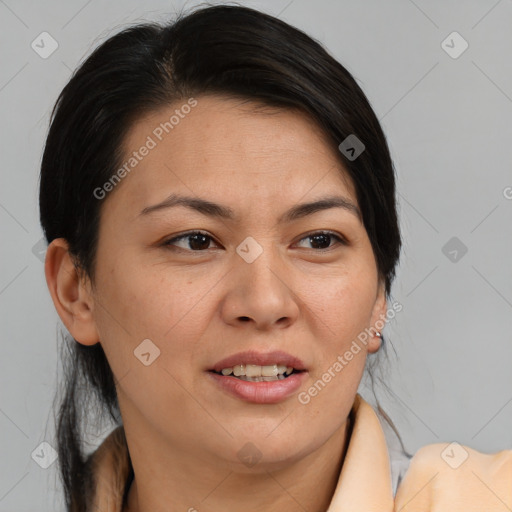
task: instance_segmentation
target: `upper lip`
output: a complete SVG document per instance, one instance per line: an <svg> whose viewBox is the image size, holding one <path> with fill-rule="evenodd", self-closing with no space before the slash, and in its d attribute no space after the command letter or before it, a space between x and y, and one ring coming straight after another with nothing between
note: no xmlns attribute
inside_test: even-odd
<svg viewBox="0 0 512 512"><path fill-rule="evenodd" d="M252 350L234 354L219 361L209 370L219 372L223 369L232 367L241 364L250 364L264 366L276 364L284 365L288 367L292 367L297 370L306 370L305 366L302 360L283 351L275 351L263 353Z"/></svg>

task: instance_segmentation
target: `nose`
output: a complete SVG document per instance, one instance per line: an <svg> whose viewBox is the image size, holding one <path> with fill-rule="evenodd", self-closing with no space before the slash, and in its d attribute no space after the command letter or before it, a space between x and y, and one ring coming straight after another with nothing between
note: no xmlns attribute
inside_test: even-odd
<svg viewBox="0 0 512 512"><path fill-rule="evenodd" d="M293 288L293 272L270 245L263 248L262 252L254 261L250 262L237 254L233 258L234 267L230 273L228 286L222 307L222 315L225 322L232 325L251 324L258 330L267 330L275 326L281 328L287 327L294 323L298 317L300 312L298 297Z"/></svg>

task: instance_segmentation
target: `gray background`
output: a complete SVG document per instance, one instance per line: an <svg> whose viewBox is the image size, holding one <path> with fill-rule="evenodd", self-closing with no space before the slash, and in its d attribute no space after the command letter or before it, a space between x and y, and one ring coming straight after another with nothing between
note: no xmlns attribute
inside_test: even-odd
<svg viewBox="0 0 512 512"><path fill-rule="evenodd" d="M404 308L384 331L396 350L388 362L382 360L383 377L391 389L387 394L378 386L378 397L399 428L408 450L413 452L425 443L457 441L488 453L512 447L512 248L512 198L512 146L512 0L450 1L401 0L343 1L270 0L242 2L280 17L318 39L348 68L366 93L387 134L398 176L400 217L404 240L401 263L392 293ZM0 220L1 230L0 308L2 332L0 375L0 511L63 510L56 463L44 471L30 456L42 441L53 442L52 404L58 366L57 341L58 318L47 290L38 243L42 237L37 207L39 166L51 108L74 68L91 49L128 23L143 19L163 20L186 2L118 0L56 1L0 0L0 87L1 122ZM60 46L48 59L42 59L31 47L31 43L42 31L48 31ZM455 30L470 44L467 50L455 59L446 53L441 43ZM443 246L454 236L468 249L464 256L459 249L456 262ZM369 398L363 381L362 392Z"/></svg>

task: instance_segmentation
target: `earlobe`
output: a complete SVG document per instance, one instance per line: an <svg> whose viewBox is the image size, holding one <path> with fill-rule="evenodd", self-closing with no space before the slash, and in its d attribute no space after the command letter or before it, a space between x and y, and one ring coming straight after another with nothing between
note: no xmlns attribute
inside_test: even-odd
<svg viewBox="0 0 512 512"><path fill-rule="evenodd" d="M99 340L92 312L94 303L90 292L86 287L84 281L80 280L78 271L69 252L67 241L63 238L53 239L47 250L45 262L45 274L48 287L55 307L59 316L69 332L77 342L86 345L95 345Z"/></svg>
<svg viewBox="0 0 512 512"><path fill-rule="evenodd" d="M373 308L370 329L371 335L367 344L368 353L374 353L378 351L382 342L381 332L385 324L387 316L386 314L387 310L387 303L385 290L385 286L383 280L380 280L376 300Z"/></svg>

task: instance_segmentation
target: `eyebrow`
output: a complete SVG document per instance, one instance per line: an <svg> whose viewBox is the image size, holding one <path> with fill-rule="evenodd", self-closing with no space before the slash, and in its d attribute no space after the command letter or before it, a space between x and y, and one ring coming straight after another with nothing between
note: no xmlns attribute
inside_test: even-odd
<svg viewBox="0 0 512 512"><path fill-rule="evenodd" d="M236 217L234 211L229 207L212 202L201 198L172 194L160 203L146 207L140 212L139 217L144 216L165 209L178 206L184 206L200 213L206 216L232 220ZM334 208L341 208L353 214L361 221L361 214L359 208L348 199L342 196L327 196L311 202L298 204L291 208L279 217L278 222L280 224L290 222L323 210Z"/></svg>

